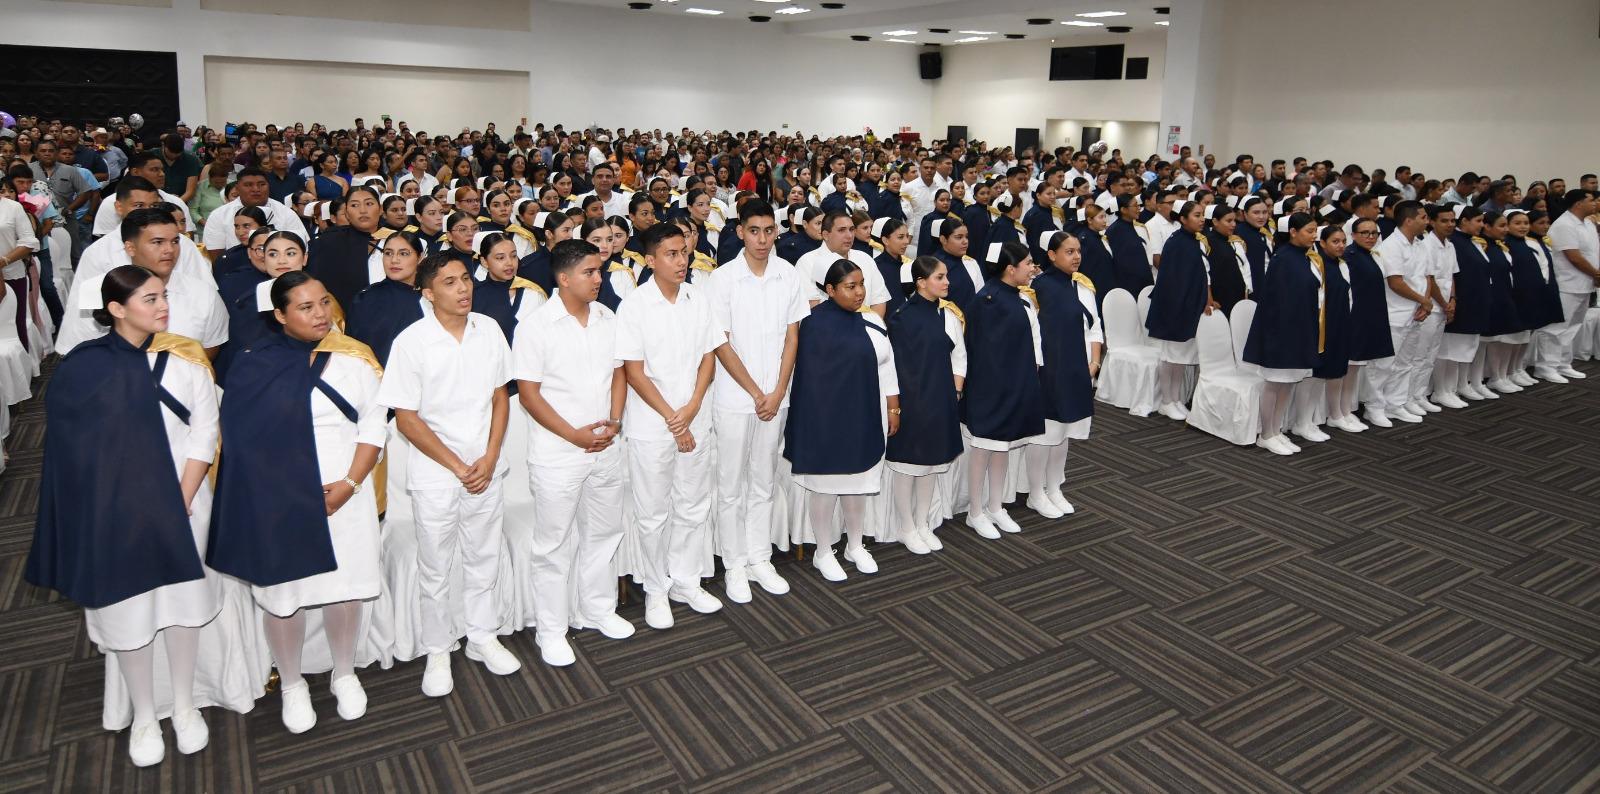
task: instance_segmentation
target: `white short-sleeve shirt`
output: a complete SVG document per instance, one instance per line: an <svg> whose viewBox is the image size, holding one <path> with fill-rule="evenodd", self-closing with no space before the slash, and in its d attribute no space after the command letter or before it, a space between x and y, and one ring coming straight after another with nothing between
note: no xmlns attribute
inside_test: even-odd
<svg viewBox="0 0 1600 794"><path fill-rule="evenodd" d="M233 218L243 207L241 199L235 199L212 210L206 221L202 240L207 250L215 252L224 251L236 244L232 223ZM273 229L281 231L289 231L305 239L305 227L292 210L279 201L268 199L267 203L261 207Z"/></svg>
<svg viewBox="0 0 1600 794"><path fill-rule="evenodd" d="M1432 260L1422 236L1409 242L1403 234L1398 232L1383 240L1373 251L1374 257L1381 269L1385 279L1399 275L1408 287L1420 294L1426 292L1426 279L1431 274ZM1397 327L1411 324L1418 304L1391 289L1386 289L1389 324Z"/></svg>
<svg viewBox="0 0 1600 794"><path fill-rule="evenodd" d="M1570 212L1565 212L1549 227L1549 235L1552 241L1553 269L1556 275L1559 291L1563 293L1588 293L1596 290L1593 278L1585 274L1570 262L1563 252L1570 250L1577 250L1591 266L1600 267L1600 234L1594 225Z"/></svg>
<svg viewBox="0 0 1600 794"><path fill-rule="evenodd" d="M875 261L864 252L852 248L843 255L836 254L825 246L821 246L802 256L796 264L797 269L812 280L812 300L820 301L828 299L825 292L819 285L824 282L828 270L837 259L847 258L862 270L866 292L865 305L869 307L890 302L890 294Z"/></svg>
<svg viewBox="0 0 1600 794"><path fill-rule="evenodd" d="M706 290L712 306L714 320L758 388L766 393L776 388L779 378L788 327L808 317L815 288L807 276L782 258L770 254L762 276L752 274L745 253L741 253L711 273ZM742 414L754 414L753 400L718 362L713 384L713 403L716 410ZM788 406L787 392L780 407Z"/></svg>
<svg viewBox="0 0 1600 794"><path fill-rule="evenodd" d="M470 313L460 341L450 334L431 311L396 336L378 393L378 403L390 408L415 411L434 434L467 465L484 456L490 436L494 391L511 380L510 352L498 323L488 316ZM449 489L461 485L455 474L413 447L407 463L407 490ZM497 463L495 475L505 474L510 465L503 454Z"/></svg>
<svg viewBox="0 0 1600 794"><path fill-rule="evenodd" d="M122 218L115 207L115 194L105 197L96 212L92 235L97 236L111 235L119 231ZM162 201L172 203L181 209L185 217L185 232L193 233L196 229L189 206L179 197L158 189L158 194Z"/></svg>
<svg viewBox="0 0 1600 794"><path fill-rule="evenodd" d="M558 290L528 319L519 324L512 351L512 378L539 384L539 393L562 418L576 428L611 419L611 382L619 363L616 356L617 315L598 302L589 303L588 325L581 325L567 310ZM534 422L528 447L528 463L553 466L581 464L588 453Z"/></svg>
<svg viewBox="0 0 1600 794"><path fill-rule="evenodd" d="M718 329L708 297L691 283L681 284L675 301L667 301L655 280L651 279L638 287L617 312L616 358L622 361L642 361L647 376L667 403L676 410L692 400L700 366L705 355L721 345L726 338ZM628 438L666 442L673 438L664 419L630 388L628 395L624 425ZM709 420L711 412L702 410L696 420Z"/></svg>

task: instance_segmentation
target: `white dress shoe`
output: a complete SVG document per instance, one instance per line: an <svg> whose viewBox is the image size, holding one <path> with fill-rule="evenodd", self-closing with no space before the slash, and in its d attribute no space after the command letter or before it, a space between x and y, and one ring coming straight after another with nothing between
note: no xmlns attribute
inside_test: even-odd
<svg viewBox="0 0 1600 794"><path fill-rule="evenodd" d="M1269 438L1258 438L1256 446L1278 455L1286 456L1294 454L1293 450L1283 443L1284 439L1280 434Z"/></svg>
<svg viewBox="0 0 1600 794"><path fill-rule="evenodd" d="M614 613L609 613L592 622L593 626L604 636L610 639L619 640L631 637L635 632L635 627L627 620Z"/></svg>
<svg viewBox="0 0 1600 794"><path fill-rule="evenodd" d="M668 592L669 600L685 603L696 612L702 614L711 614L721 610L723 606L721 601L698 585L683 585L673 584Z"/></svg>
<svg viewBox="0 0 1600 794"><path fill-rule="evenodd" d="M172 723L174 728L177 746L181 753L188 755L201 751L209 744L209 729L199 709L190 709L184 712L173 714Z"/></svg>
<svg viewBox="0 0 1600 794"><path fill-rule="evenodd" d="M317 719L310 697L308 684L303 678L298 682L281 690L282 705L281 718L286 729L293 734L302 734L315 726Z"/></svg>
<svg viewBox="0 0 1600 794"><path fill-rule="evenodd" d="M453 688L453 681L448 652L428 653L422 683L422 691L424 695L432 697L441 697L449 694Z"/></svg>
<svg viewBox="0 0 1600 794"><path fill-rule="evenodd" d="M1388 412L1387 416L1392 420L1408 423L1421 423L1423 420L1421 416L1402 407Z"/></svg>
<svg viewBox="0 0 1600 794"><path fill-rule="evenodd" d="M812 557L812 566L828 581L835 582L846 581L847 575L831 550L815 552Z"/></svg>
<svg viewBox="0 0 1600 794"><path fill-rule="evenodd" d="M540 650L541 659L546 665L554 667L564 667L574 664L576 657L565 634L536 634L536 643Z"/></svg>
<svg viewBox="0 0 1600 794"><path fill-rule="evenodd" d="M1350 429L1351 427L1347 422L1346 417L1339 416L1330 418L1325 423L1327 427L1347 432L1357 432Z"/></svg>
<svg viewBox="0 0 1600 794"><path fill-rule="evenodd" d="M1055 506L1065 515L1069 515L1075 513L1075 508L1071 503L1064 495L1058 486L1057 488L1046 489L1046 495Z"/></svg>
<svg viewBox="0 0 1600 794"><path fill-rule="evenodd" d="M1056 519L1065 515L1046 494L1042 493L1030 494L1026 501L1026 506L1034 511L1044 518L1049 519Z"/></svg>
<svg viewBox="0 0 1600 794"><path fill-rule="evenodd" d="M337 712L342 719L349 721L358 719L366 713L368 702L367 696L356 675L352 674L334 679L330 685L330 690L337 700Z"/></svg>
<svg viewBox="0 0 1600 794"><path fill-rule="evenodd" d="M1556 370L1563 376L1569 379L1584 379L1588 376L1583 372L1574 367L1569 364L1561 367Z"/></svg>
<svg viewBox="0 0 1600 794"><path fill-rule="evenodd" d="M931 549L927 544L922 530L915 528L911 528L900 531L900 541L903 547L912 554L923 555L930 553Z"/></svg>
<svg viewBox="0 0 1600 794"><path fill-rule="evenodd" d="M1480 401L1488 399L1474 384L1468 383L1463 386L1459 387L1456 393L1461 397L1469 401Z"/></svg>
<svg viewBox="0 0 1600 794"><path fill-rule="evenodd" d="M1551 383L1564 384L1571 382L1560 373L1554 369L1546 367L1535 367L1532 372L1533 376L1537 378Z"/></svg>
<svg viewBox="0 0 1600 794"><path fill-rule="evenodd" d="M1389 420L1386 414L1369 408L1366 412L1363 419L1369 425L1381 428L1389 428L1393 427L1393 423Z"/></svg>
<svg viewBox="0 0 1600 794"><path fill-rule="evenodd" d="M1488 400L1496 400L1501 398L1501 395L1489 387L1487 383L1481 384L1474 384L1481 396Z"/></svg>
<svg viewBox="0 0 1600 794"><path fill-rule="evenodd" d="M1425 407L1421 405L1419 401L1415 400L1407 403L1403 406L1404 410L1421 418L1425 418L1428 412Z"/></svg>
<svg viewBox="0 0 1600 794"><path fill-rule="evenodd" d="M988 516L981 512L975 513L969 510L966 521L969 526L981 537L988 539L997 539L1002 536Z"/></svg>
<svg viewBox="0 0 1600 794"><path fill-rule="evenodd" d="M1012 519L1004 508L1003 508L996 513L987 514L996 527L1004 532L1013 534L1021 532L1021 527Z"/></svg>
<svg viewBox="0 0 1600 794"><path fill-rule="evenodd" d="M875 574L879 570L874 558L863 546L847 546L843 554L845 559L853 563L859 572L865 574Z"/></svg>
<svg viewBox="0 0 1600 794"><path fill-rule="evenodd" d="M1346 414L1343 418L1345 422L1345 428L1353 432L1363 432L1370 427L1361 421L1354 413Z"/></svg>
<svg viewBox="0 0 1600 794"><path fill-rule="evenodd" d="M1296 426L1292 430L1293 433L1310 442L1316 443L1328 441L1331 437L1315 425L1308 423Z"/></svg>
<svg viewBox="0 0 1600 794"><path fill-rule="evenodd" d="M1293 453L1298 453L1302 451L1301 447L1294 443L1288 434L1284 433L1279 433L1276 437L1279 441Z"/></svg>
<svg viewBox="0 0 1600 794"><path fill-rule="evenodd" d="M1504 394L1516 393L1522 391L1521 387L1517 386L1506 379L1500 378L1496 378L1487 382L1486 386L1497 393Z"/></svg>
<svg viewBox="0 0 1600 794"><path fill-rule="evenodd" d="M666 594L653 594L647 593L645 599L646 605L645 612L647 625L654 629L661 630L669 629L675 624L669 600Z"/></svg>
<svg viewBox="0 0 1600 794"><path fill-rule="evenodd" d="M1524 387L1528 387L1536 385L1538 381L1532 377L1524 370L1518 370L1510 375L1510 381Z"/></svg>
<svg viewBox="0 0 1600 794"><path fill-rule="evenodd" d="M521 669L520 661L495 638L491 638L482 643L467 643L465 654L469 660L482 662L491 673L498 675L509 675Z"/></svg>
<svg viewBox="0 0 1600 794"><path fill-rule="evenodd" d="M750 578L754 579L767 593L774 595L782 595L788 593L790 589L788 582L778 573L770 562L753 563L747 567L747 572Z"/></svg>
<svg viewBox="0 0 1600 794"><path fill-rule="evenodd" d="M159 721L134 726L130 732L128 753L131 763L137 767L148 767L163 762L165 754L165 746Z"/></svg>
<svg viewBox="0 0 1600 794"><path fill-rule="evenodd" d="M725 570L723 583L726 596L733 602L743 604L751 602L752 598L748 572L745 567L736 567Z"/></svg>
<svg viewBox="0 0 1600 794"><path fill-rule="evenodd" d="M1417 405L1422 408L1427 413L1438 413L1442 412L1442 407L1425 398L1418 398Z"/></svg>
<svg viewBox="0 0 1600 794"><path fill-rule="evenodd" d="M944 548L943 544L937 537L935 531L931 528L924 528L919 531L922 537L924 542L931 551L939 551Z"/></svg>
<svg viewBox="0 0 1600 794"><path fill-rule="evenodd" d="M1467 403L1453 392L1436 392L1433 396L1435 402L1444 408L1459 409L1467 407Z"/></svg>

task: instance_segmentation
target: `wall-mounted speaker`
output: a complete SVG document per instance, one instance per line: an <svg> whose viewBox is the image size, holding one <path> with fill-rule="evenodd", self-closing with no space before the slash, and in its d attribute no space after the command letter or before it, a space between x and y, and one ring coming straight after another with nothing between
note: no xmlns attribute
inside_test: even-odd
<svg viewBox="0 0 1600 794"><path fill-rule="evenodd" d="M942 53L938 51L926 51L919 54L920 77L924 80L935 80L940 78L942 74Z"/></svg>

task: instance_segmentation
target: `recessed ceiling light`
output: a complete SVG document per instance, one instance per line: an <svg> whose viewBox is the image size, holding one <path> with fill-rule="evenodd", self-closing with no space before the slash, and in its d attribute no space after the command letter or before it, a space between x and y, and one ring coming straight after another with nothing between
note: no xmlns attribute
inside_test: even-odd
<svg viewBox="0 0 1600 794"><path fill-rule="evenodd" d="M890 38L885 40L887 41L897 43L910 43L915 44L916 42L914 40L902 38Z"/></svg>
<svg viewBox="0 0 1600 794"><path fill-rule="evenodd" d="M778 9L773 13L784 15L796 15L810 12L809 9L791 6L784 8Z"/></svg>
<svg viewBox="0 0 1600 794"><path fill-rule="evenodd" d="M853 41L862 42L870 41L871 37L868 35L855 34L857 35L851 35L850 37Z"/></svg>
<svg viewBox="0 0 1600 794"><path fill-rule="evenodd" d="M1107 31L1113 33L1128 33L1132 31L1132 28L1128 26L1112 26L1107 28Z"/></svg>
<svg viewBox="0 0 1600 794"><path fill-rule="evenodd" d="M1101 11L1099 12L1089 12L1076 14L1076 16L1086 18L1099 18L1124 16L1127 12L1113 11Z"/></svg>
<svg viewBox="0 0 1600 794"><path fill-rule="evenodd" d="M1028 25L1045 25L1050 24L1053 20L1046 18L1030 18L1025 20Z"/></svg>
<svg viewBox="0 0 1600 794"><path fill-rule="evenodd" d="M987 41L989 37L979 36L973 36L954 40L954 43L969 43Z"/></svg>
<svg viewBox="0 0 1600 794"><path fill-rule="evenodd" d="M949 33L951 29L945 28L930 28L929 31L930 33L941 34Z"/></svg>
<svg viewBox="0 0 1600 794"><path fill-rule="evenodd" d="M1153 24L1160 26L1169 26L1170 23L1167 21L1158 21Z"/></svg>
<svg viewBox="0 0 1600 794"><path fill-rule="evenodd" d="M628 8L634 10L647 10L653 7L651 3L647 2L629 2L627 5Z"/></svg>
<svg viewBox="0 0 1600 794"><path fill-rule="evenodd" d="M989 36L996 35L997 31L971 30L961 30L957 32L967 34Z"/></svg>
<svg viewBox="0 0 1600 794"><path fill-rule="evenodd" d="M686 8L685 13L713 16L722 14L725 12L719 10L698 8Z"/></svg>
<svg viewBox="0 0 1600 794"><path fill-rule="evenodd" d="M771 20L771 16L759 15L751 15L747 18L752 22L757 23L765 23Z"/></svg>
<svg viewBox="0 0 1600 794"><path fill-rule="evenodd" d="M1005 38L1014 40L1023 39L1025 38L1025 34L1017 34L1012 33L1008 34L1005 34Z"/></svg>
<svg viewBox="0 0 1600 794"><path fill-rule="evenodd" d="M1068 26L1085 27L1103 27L1103 23L1078 20L1070 20L1064 21L1061 24Z"/></svg>
<svg viewBox="0 0 1600 794"><path fill-rule="evenodd" d="M912 30L894 30L892 31L886 31L881 35L899 37L915 35L916 31Z"/></svg>
<svg viewBox="0 0 1600 794"><path fill-rule="evenodd" d="M845 3L832 2L824 2L819 4L821 8L829 10L837 10L845 8Z"/></svg>

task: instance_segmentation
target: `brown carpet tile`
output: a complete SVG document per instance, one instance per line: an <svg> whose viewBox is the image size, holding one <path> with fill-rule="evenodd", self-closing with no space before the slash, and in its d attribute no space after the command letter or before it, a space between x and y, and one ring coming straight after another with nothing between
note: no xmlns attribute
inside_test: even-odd
<svg viewBox="0 0 1600 794"><path fill-rule="evenodd" d="M577 665L557 671L540 665L528 631L507 640L526 663L518 675L497 678L457 655L454 694L437 700L419 694L421 663L362 671L372 708L360 722L337 721L321 675L311 691L322 719L310 735L287 735L273 694L248 715L210 709L211 748L143 771L126 763L126 736L99 729L103 662L84 637L80 611L21 580L37 497L44 420L39 397L15 410L0 501L0 791L429 792L495 791L854 792L1600 792L1600 365L1583 365L1595 377L1566 387L1548 386L1386 431L1341 435L1290 459L1225 444L1165 419L1137 419L1102 406L1092 440L1073 445L1068 493L1079 512L1052 522L1014 505L1024 533L986 542L954 522L943 528L944 552L918 558L893 545L875 551L883 572L833 586L790 557L778 562L794 591L704 617L679 606L671 632L645 629L637 596L621 612L641 629L626 643L576 634Z"/></svg>

